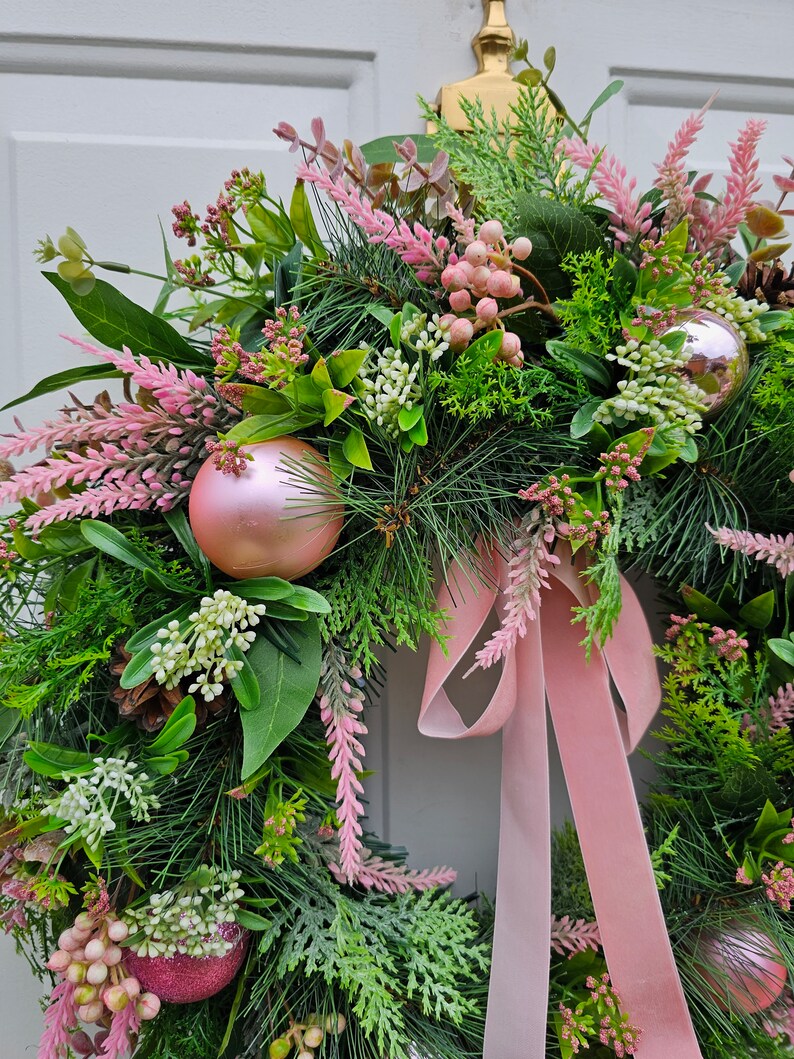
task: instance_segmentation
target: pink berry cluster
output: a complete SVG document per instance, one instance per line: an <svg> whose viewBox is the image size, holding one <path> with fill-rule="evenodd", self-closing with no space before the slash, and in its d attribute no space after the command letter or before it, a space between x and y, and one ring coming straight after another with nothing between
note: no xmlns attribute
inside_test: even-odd
<svg viewBox="0 0 794 1059"><path fill-rule="evenodd" d="M747 639L739 635L736 630L732 629L725 630L717 626L712 626L713 631L708 641L712 646L717 646L718 656L729 661L740 661L744 656L744 652L750 647Z"/></svg>
<svg viewBox="0 0 794 1059"><path fill-rule="evenodd" d="M458 353L468 346L476 332L500 326L500 301L507 301L523 295L520 279L513 271L514 263L525 260L532 253L532 243L527 237L519 237L511 245L505 241L503 226L498 220L489 220L481 225L475 239L467 244L462 254L450 253L448 264L441 273L441 282L448 295L451 312L442 317L440 323L449 327L450 348ZM519 368L523 362L520 340L516 334L504 331L498 358Z"/></svg>
<svg viewBox="0 0 794 1059"><path fill-rule="evenodd" d="M768 873L762 873L761 880L764 885L767 898L779 906L782 910L787 912L791 910L792 901L794 901L794 870L790 867L786 866L783 861L779 861Z"/></svg>
<svg viewBox="0 0 794 1059"><path fill-rule="evenodd" d="M612 1048L620 1059L626 1056L634 1055L642 1033L640 1029L632 1025L624 1014L621 1018L618 1012L621 997L611 985L609 975L604 972L599 981L590 975L585 982L590 992L590 997L600 1016L599 1039L601 1044Z"/></svg>
<svg viewBox="0 0 794 1059"><path fill-rule="evenodd" d="M160 1000L154 993L142 992L138 979L127 975L123 963L123 951L119 944L128 938L129 927L111 912L100 914L84 911L77 916L73 925L62 932L58 940L58 947L45 966L74 986L74 999L77 1014L83 1023L96 1023L134 1004L136 1013L142 1021L153 1019L159 1012Z"/></svg>
<svg viewBox="0 0 794 1059"><path fill-rule="evenodd" d="M642 430L646 438L637 454L631 455L627 442L620 442L608 453L600 453L601 464L598 474L604 477L607 488L619 492L627 488L630 481L640 481L639 467L653 439L655 429L649 427Z"/></svg>

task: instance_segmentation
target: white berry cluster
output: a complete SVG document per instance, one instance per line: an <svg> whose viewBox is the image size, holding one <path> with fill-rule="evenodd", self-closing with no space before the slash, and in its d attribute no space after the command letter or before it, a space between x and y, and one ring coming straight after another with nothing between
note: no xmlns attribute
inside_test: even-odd
<svg viewBox="0 0 794 1059"><path fill-rule="evenodd" d="M429 321L426 314L419 314L404 323L401 332L401 340L409 344L420 353L425 353L428 357L430 362L436 362L449 348L449 327L441 323L439 315L435 313Z"/></svg>
<svg viewBox="0 0 794 1059"><path fill-rule="evenodd" d="M758 323L758 318L771 308L766 302L760 304L756 298L748 300L744 299L730 289L726 289L724 293L714 295L701 306L720 315L741 333L747 343L762 343L767 341L768 337L761 329Z"/></svg>
<svg viewBox="0 0 794 1059"><path fill-rule="evenodd" d="M401 408L411 409L422 397L421 389L416 382L419 371L419 363L412 365L403 360L399 351L389 347L377 356L375 363L365 362L359 373L363 382L365 394L363 398L362 405L367 417L385 430L388 435L397 439L400 433L397 419Z"/></svg>
<svg viewBox="0 0 794 1059"><path fill-rule="evenodd" d="M225 871L206 864L178 888L152 894L144 905L124 909L123 918L133 937L129 947L140 956L172 956L178 953L194 956L224 956L233 946L235 942L225 939L217 930L221 924L234 922L244 892L237 883L242 873L238 871Z"/></svg>
<svg viewBox="0 0 794 1059"><path fill-rule="evenodd" d="M680 352L674 353L659 338L641 344L632 338L623 346L618 346L614 354L607 354L607 358L629 369L629 377L617 383L618 395L605 400L594 413L594 420L603 423L611 423L616 419L631 421L647 417L659 426L676 426L693 435L701 428L703 407L701 389L678 373L688 360L689 354L685 345Z"/></svg>
<svg viewBox="0 0 794 1059"><path fill-rule="evenodd" d="M211 701L222 692L222 682L233 678L243 667L242 661L228 658L226 654L233 646L246 653L256 636L249 628L257 625L266 608L264 604L251 604L227 590L219 589L211 596L203 596L199 609L190 615L186 624L173 619L166 627L158 631L158 641L151 645L152 658L151 665L157 682L173 689L187 675L196 675L188 688L188 693L200 692L206 701Z"/></svg>
<svg viewBox="0 0 794 1059"><path fill-rule="evenodd" d="M65 822L65 831L69 834L80 832L89 847L97 848L104 836L117 828L114 816L121 802L134 821L146 821L150 820L150 811L159 807L159 800L148 790L149 777L138 765L123 758L98 757L94 759L95 767L88 775L71 777L66 789L48 803L47 813Z"/></svg>

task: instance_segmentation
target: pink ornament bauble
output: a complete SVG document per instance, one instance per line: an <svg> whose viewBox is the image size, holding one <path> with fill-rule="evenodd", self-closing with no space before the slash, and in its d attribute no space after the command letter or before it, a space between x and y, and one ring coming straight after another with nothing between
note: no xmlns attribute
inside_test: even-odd
<svg viewBox="0 0 794 1059"><path fill-rule="evenodd" d="M788 975L783 956L765 932L753 926L731 923L722 932L705 931L698 940L695 954L703 964L698 963L698 970L705 981L709 984L711 997L722 1010L741 1010L750 1015L772 1005L786 986Z"/></svg>
<svg viewBox="0 0 794 1059"><path fill-rule="evenodd" d="M231 983L239 971L245 956L251 933L233 922L220 924L216 932L226 941L232 943L232 947L225 955L197 957L179 953L172 956L139 956L131 951L125 952L124 963L129 974L137 978L144 990L155 994L161 1001L175 1003L191 1003L206 999L214 995Z"/></svg>
<svg viewBox="0 0 794 1059"><path fill-rule="evenodd" d="M303 576L319 565L334 548L342 528L343 511L328 463L315 448L293 437L288 436L244 446L252 457L238 477L217 469L211 456L202 465L192 485L189 500L190 523L200 549L223 572L236 579L273 575L290 580Z"/></svg>
<svg viewBox="0 0 794 1059"><path fill-rule="evenodd" d="M744 340L740 333L720 315L709 310L691 309L677 313L675 324L669 330L684 331L687 336L684 349L689 358L680 372L703 391L702 402L706 407L705 418L710 419L730 404L737 396L747 376L749 369L749 354Z"/></svg>

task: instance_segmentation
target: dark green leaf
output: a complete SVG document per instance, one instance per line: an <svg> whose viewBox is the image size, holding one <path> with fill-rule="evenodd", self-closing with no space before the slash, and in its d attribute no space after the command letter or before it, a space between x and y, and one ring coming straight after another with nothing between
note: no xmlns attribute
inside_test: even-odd
<svg viewBox="0 0 794 1059"><path fill-rule="evenodd" d="M579 125L585 125L591 118L593 114L611 98L623 89L624 83L622 80L614 80L602 91L588 110Z"/></svg>
<svg viewBox="0 0 794 1059"><path fill-rule="evenodd" d="M685 584L681 590L681 595L689 608L698 618L711 624L726 627L730 626L731 618L729 614L715 602L691 586Z"/></svg>
<svg viewBox="0 0 794 1059"><path fill-rule="evenodd" d="M66 611L73 612L76 608L79 596L84 585L93 572L96 561L95 557L83 562L72 568L64 577L62 581L59 596L59 603Z"/></svg>
<svg viewBox="0 0 794 1059"><path fill-rule="evenodd" d="M146 749L146 756L170 755L180 748L190 737L196 729L195 699L188 694L177 706L156 738Z"/></svg>
<svg viewBox="0 0 794 1059"><path fill-rule="evenodd" d="M257 676L262 693L259 706L241 713L244 742L242 779L249 777L264 763L302 719L313 699L318 686L321 663L321 641L318 623L312 616L306 624L295 628L294 634L299 646L300 663L294 662L262 636L257 637L246 656Z"/></svg>
<svg viewBox="0 0 794 1059"><path fill-rule="evenodd" d="M543 285L551 301L567 296L570 291L570 278L561 270L561 263L570 254L580 255L597 250L604 245L603 237L594 223L582 210L539 195L522 193L516 195L515 204L518 217L516 231L531 238L533 246L531 263L532 271Z"/></svg>
<svg viewBox="0 0 794 1059"><path fill-rule="evenodd" d="M279 263L275 270L275 307L288 306L292 303L294 295L293 293L298 284L300 278L302 258L302 244L298 241Z"/></svg>
<svg viewBox="0 0 794 1059"><path fill-rule="evenodd" d="M739 610L739 618L748 625L754 628L761 629L766 628L772 620L775 610L775 591L769 591L752 599Z"/></svg>
<svg viewBox="0 0 794 1059"><path fill-rule="evenodd" d="M21 725L22 717L19 711L4 706L0 706L0 751L4 748L6 744L13 736Z"/></svg>
<svg viewBox="0 0 794 1059"><path fill-rule="evenodd" d="M227 653L231 659L243 662L243 667L231 680L232 688L239 703L243 710L256 708L260 704L261 692L257 677L246 656L238 647L232 646Z"/></svg>
<svg viewBox="0 0 794 1059"><path fill-rule="evenodd" d="M593 426L594 421L593 416L602 403L599 399L588 402L579 409L575 414L571 423L570 430L572 438L581 438L587 435Z"/></svg>
<svg viewBox="0 0 794 1059"><path fill-rule="evenodd" d="M295 186L290 204L290 221L296 236L311 251L315 258L323 259L327 258L327 251L322 242L311 211L304 181L299 180Z"/></svg>
<svg viewBox="0 0 794 1059"><path fill-rule="evenodd" d="M72 368L50 376L39 382L29 391L24 395L12 400L0 408L0 412L9 409L37 397L71 387L80 382L111 378L122 378L122 373L106 363L101 363Z"/></svg>
<svg viewBox="0 0 794 1059"><path fill-rule="evenodd" d="M144 649L148 649L158 638L157 634L160 629L166 627L170 621L175 620L181 623L186 620L195 607L194 602L188 602L156 619L135 632L126 642L125 646L130 653L135 654Z"/></svg>
<svg viewBox="0 0 794 1059"><path fill-rule="evenodd" d="M604 389L610 386L612 376L609 366L602 358L560 341L552 339L546 343L546 349L555 361L571 370L575 370L596 383Z"/></svg>
<svg viewBox="0 0 794 1059"><path fill-rule="evenodd" d="M183 548L193 564L201 573L208 588L212 585L210 562L200 549L190 526L183 506L165 512L164 517L167 524Z"/></svg>
<svg viewBox="0 0 794 1059"><path fill-rule="evenodd" d="M773 653L789 665L794 667L794 643L790 639L774 638L768 641L768 646Z"/></svg>
<svg viewBox="0 0 794 1059"><path fill-rule="evenodd" d="M93 755L83 752L44 742L30 741L28 750L24 753L24 761L32 771L44 775L55 777L66 774L75 775L85 774L93 770L94 764Z"/></svg>
<svg viewBox="0 0 794 1059"><path fill-rule="evenodd" d="M272 576L257 577L231 583L223 587L247 600L265 601L285 599L293 594L295 586L281 578Z"/></svg>
<svg viewBox="0 0 794 1059"><path fill-rule="evenodd" d="M406 138L403 136L383 136L361 145L361 150L368 165L393 164L403 163L394 148L394 141L401 142ZM417 160L421 163L431 163L435 158L437 150L431 137L423 134L416 135L412 134L411 138L417 146Z"/></svg>
<svg viewBox="0 0 794 1059"><path fill-rule="evenodd" d="M148 647L135 653L126 666L120 677L120 686L125 689L133 688L152 677L153 671L151 663L153 656L151 651Z"/></svg>
<svg viewBox="0 0 794 1059"><path fill-rule="evenodd" d="M169 362L181 368L205 368L212 363L209 355L193 348L170 324L134 303L105 281L99 279L90 293L81 297L75 294L68 283L55 273L44 272L45 277L59 290L80 322L93 337L112 349L120 350L127 345L136 356L146 356L153 360Z"/></svg>

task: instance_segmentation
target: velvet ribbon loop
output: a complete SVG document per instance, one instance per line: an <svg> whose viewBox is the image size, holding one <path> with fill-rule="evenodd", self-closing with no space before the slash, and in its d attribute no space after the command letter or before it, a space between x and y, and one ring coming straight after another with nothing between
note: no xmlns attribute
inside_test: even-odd
<svg viewBox="0 0 794 1059"><path fill-rule="evenodd" d="M446 693L445 682L480 634L508 584L506 562L481 543L478 547L482 585L472 586L471 563L454 563L438 596L439 607L447 611L448 655L432 643L418 729L431 738L460 739L503 733L500 833L494 945L483 1059L545 1059L550 949L550 839L549 772L545 705L548 701L610 975L632 1022L642 1028L639 1059L700 1059L700 1053L668 938L627 759L647 729L658 707L660 694L650 632L640 605L628 582L622 581L623 607L612 638L586 662L578 627L571 624L571 607L592 602L567 543L559 542L557 553L562 562L550 570L551 591L544 593L540 614L505 658L496 692L477 721L468 727ZM624 709L615 708L610 679L620 694ZM449 586L461 594L455 600Z"/></svg>

